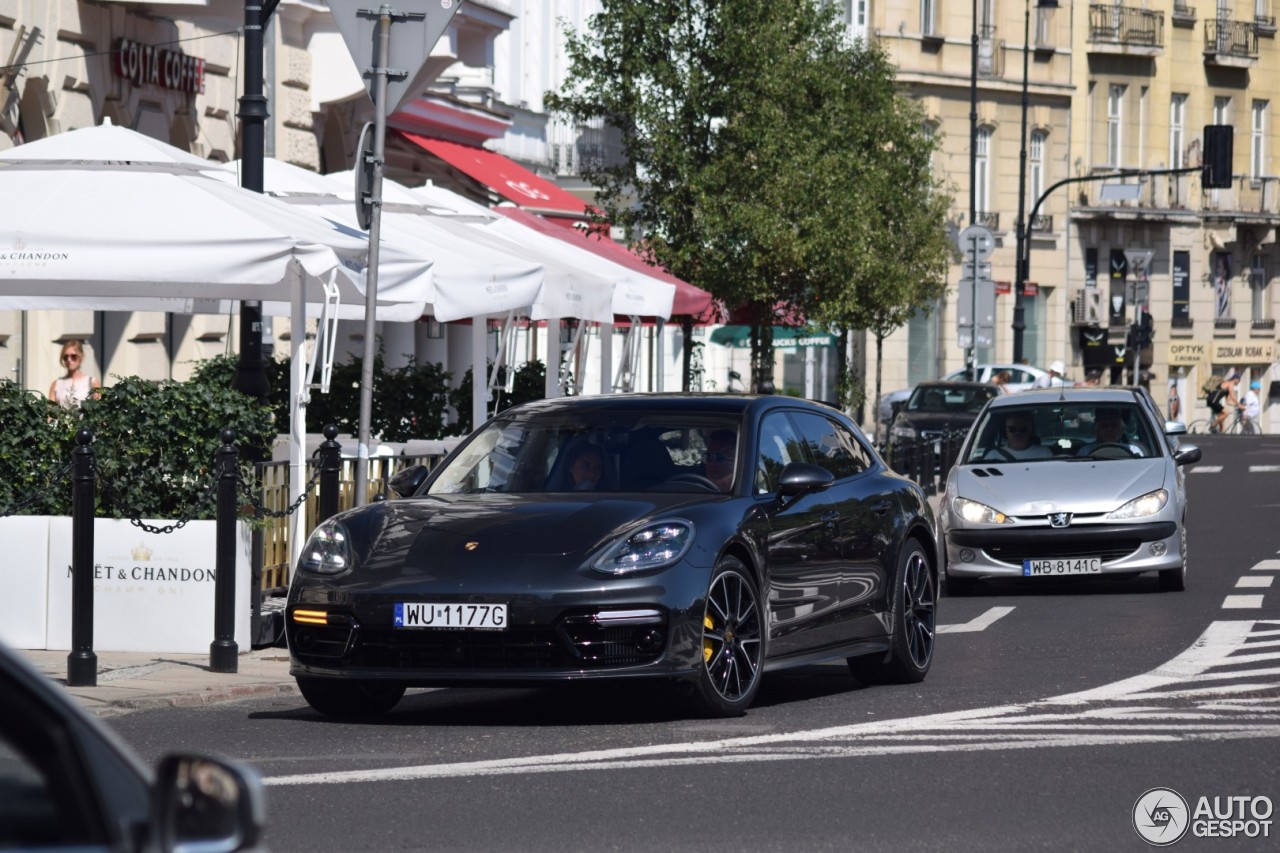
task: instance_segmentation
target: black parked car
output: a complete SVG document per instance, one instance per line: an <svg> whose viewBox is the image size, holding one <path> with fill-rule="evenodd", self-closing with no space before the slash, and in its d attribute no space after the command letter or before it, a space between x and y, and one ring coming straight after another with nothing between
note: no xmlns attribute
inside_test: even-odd
<svg viewBox="0 0 1280 853"><path fill-rule="evenodd" d="M100 851L258 851L266 812L262 784L256 772L242 765L198 755L173 755L162 759L154 776L112 732L72 702L58 685L0 644L0 802L0 849Z"/></svg>
<svg viewBox="0 0 1280 853"><path fill-rule="evenodd" d="M400 498L341 513L318 526L304 547L289 593L286 618L293 673L306 700L321 713L347 716L381 714L396 705L407 686L552 683L605 678L643 678L682 681L697 710L712 715L740 714L750 705L765 671L843 658L864 681L920 681L932 665L937 570L935 519L921 488L891 473L850 419L824 406L791 398L705 395L633 395L546 400L509 409L477 431L434 470L411 469L392 479Z"/></svg>
<svg viewBox="0 0 1280 853"><path fill-rule="evenodd" d="M913 390L905 405L899 410L889 429L885 455L896 470L905 471L907 455L924 443L931 443L949 437L958 445L987 401L1001 394L999 386L989 383L940 380L920 383Z"/></svg>

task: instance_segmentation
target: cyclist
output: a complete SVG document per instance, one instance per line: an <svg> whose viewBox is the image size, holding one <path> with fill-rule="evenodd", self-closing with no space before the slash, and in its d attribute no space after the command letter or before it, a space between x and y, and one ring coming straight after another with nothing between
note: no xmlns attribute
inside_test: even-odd
<svg viewBox="0 0 1280 853"><path fill-rule="evenodd" d="M1240 404L1236 392L1241 377L1239 373L1234 373L1221 382L1217 390L1209 396L1208 404L1215 417L1210 432L1220 433L1224 431L1224 425L1229 411L1238 408Z"/></svg>
<svg viewBox="0 0 1280 853"><path fill-rule="evenodd" d="M1257 392L1261 389L1260 381L1251 381L1248 389L1241 398L1240 409L1244 422L1242 431L1246 434L1252 434L1259 431L1258 427L1260 414L1260 400Z"/></svg>

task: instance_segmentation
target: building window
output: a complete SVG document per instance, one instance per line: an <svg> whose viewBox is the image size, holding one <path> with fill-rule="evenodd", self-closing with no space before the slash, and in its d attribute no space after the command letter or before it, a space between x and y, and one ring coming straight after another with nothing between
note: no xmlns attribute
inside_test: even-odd
<svg viewBox="0 0 1280 853"><path fill-rule="evenodd" d="M920 25L922 35L935 35L936 0L920 0Z"/></svg>
<svg viewBox="0 0 1280 853"><path fill-rule="evenodd" d="M1250 273L1251 305L1251 320L1255 323L1268 319L1266 315L1266 294L1268 278L1265 266L1265 260L1263 256L1254 256Z"/></svg>
<svg viewBox="0 0 1280 853"><path fill-rule="evenodd" d="M908 385L913 386L919 382L936 378L939 374L938 355L938 342L940 309L927 312L918 309L908 321Z"/></svg>
<svg viewBox="0 0 1280 853"><path fill-rule="evenodd" d="M994 13L995 0L980 0L979 7L979 22L981 26L991 27L995 24Z"/></svg>
<svg viewBox="0 0 1280 853"><path fill-rule="evenodd" d="M976 213L982 214L990 212L989 185L990 178L989 171L989 154L992 131L990 127L982 127L977 130L975 157L975 185L972 189L974 196Z"/></svg>
<svg viewBox="0 0 1280 853"><path fill-rule="evenodd" d="M1213 280L1215 291L1215 320L1226 320L1232 317L1231 307L1231 254L1227 252L1215 252L1213 259Z"/></svg>
<svg viewBox="0 0 1280 853"><path fill-rule="evenodd" d="M1186 164L1184 134L1187 98L1187 94L1173 94L1171 99L1169 121L1170 126L1169 145L1169 167L1175 169L1183 168Z"/></svg>
<svg viewBox="0 0 1280 853"><path fill-rule="evenodd" d="M1107 165L1117 168L1122 167L1122 150L1123 138L1122 131L1123 109L1123 100L1126 87L1123 85L1111 84L1108 89L1107 112Z"/></svg>
<svg viewBox="0 0 1280 853"><path fill-rule="evenodd" d="M1266 173L1266 135L1267 101L1255 100L1252 105L1251 122L1250 153L1250 177L1255 180L1259 179Z"/></svg>
<svg viewBox="0 0 1280 853"><path fill-rule="evenodd" d="M1213 123L1216 125L1225 125L1230 124L1230 105L1231 99L1228 97L1215 97L1213 109Z"/></svg>
<svg viewBox="0 0 1280 853"><path fill-rule="evenodd" d="M1044 189L1044 154L1046 135L1044 131L1036 130L1031 133L1029 153L1029 187L1030 193L1026 201L1032 208L1039 199Z"/></svg>

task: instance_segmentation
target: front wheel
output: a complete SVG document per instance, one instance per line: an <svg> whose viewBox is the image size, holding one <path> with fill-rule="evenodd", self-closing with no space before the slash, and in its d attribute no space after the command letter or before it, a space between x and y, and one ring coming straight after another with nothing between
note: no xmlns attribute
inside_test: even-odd
<svg viewBox="0 0 1280 853"><path fill-rule="evenodd" d="M1165 592L1181 592L1186 590L1186 577L1188 565L1187 556L1187 537L1184 519L1180 527L1180 537L1181 563L1179 567L1175 569L1159 571L1158 575L1159 589Z"/></svg>
<svg viewBox="0 0 1280 853"><path fill-rule="evenodd" d="M368 682L322 679L299 676L295 678L302 696L313 709L325 715L346 718L365 718L379 716L391 710L402 697L406 689L405 685L391 682Z"/></svg>
<svg viewBox="0 0 1280 853"><path fill-rule="evenodd" d="M1206 434L1210 432L1210 420L1202 419L1193 420L1188 426L1187 430L1189 434Z"/></svg>
<svg viewBox="0 0 1280 853"><path fill-rule="evenodd" d="M757 586L745 566L737 558L725 557L716 568L708 590L703 619L702 642L702 661L693 689L693 699L696 710L708 716L725 717L741 715L750 705L759 687L764 653L764 619Z"/></svg>
<svg viewBox="0 0 1280 853"><path fill-rule="evenodd" d="M847 662L852 674L865 684L886 683L916 683L924 680L931 666L936 636L936 576L928 556L919 542L911 539L904 547L890 596L890 611L892 623L891 646L887 657L865 656L849 658Z"/></svg>

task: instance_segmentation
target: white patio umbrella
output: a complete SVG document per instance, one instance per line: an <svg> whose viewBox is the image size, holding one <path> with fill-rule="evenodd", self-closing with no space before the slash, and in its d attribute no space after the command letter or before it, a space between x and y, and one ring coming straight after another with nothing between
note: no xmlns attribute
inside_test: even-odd
<svg viewBox="0 0 1280 853"><path fill-rule="evenodd" d="M337 289L361 304L367 241L301 210L201 173L225 168L126 129L106 125L61 134L0 153L0 198L22 201L0 206L0 307L15 309L45 308L190 312L217 300L260 300L290 305L296 330L304 327L306 303L321 303ZM294 366L290 392L295 421L290 442L291 493L302 491L304 459L301 407L305 405L306 367L301 333L293 336ZM430 259L401 252L389 264L395 266L413 317L422 315L430 282ZM297 548L299 518L295 518L293 542Z"/></svg>

